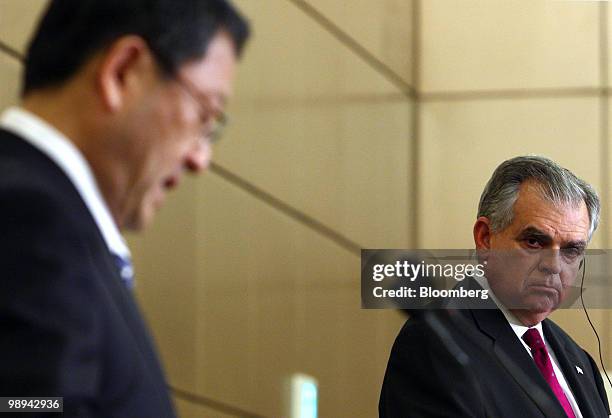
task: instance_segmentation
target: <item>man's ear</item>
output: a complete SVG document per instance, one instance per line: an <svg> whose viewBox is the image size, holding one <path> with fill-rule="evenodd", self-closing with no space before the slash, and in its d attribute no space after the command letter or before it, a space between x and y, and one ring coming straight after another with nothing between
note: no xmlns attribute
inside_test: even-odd
<svg viewBox="0 0 612 418"><path fill-rule="evenodd" d="M154 62L149 47L141 37L133 35L129 35L119 38L114 42L103 52L96 76L96 84L103 104L107 110L114 112L125 104L126 95L133 86L132 82L154 68Z"/></svg>
<svg viewBox="0 0 612 418"><path fill-rule="evenodd" d="M473 234L474 238L475 246L477 250L489 250L491 245L491 225L490 221L487 217L481 216L476 221L473 228Z"/></svg>

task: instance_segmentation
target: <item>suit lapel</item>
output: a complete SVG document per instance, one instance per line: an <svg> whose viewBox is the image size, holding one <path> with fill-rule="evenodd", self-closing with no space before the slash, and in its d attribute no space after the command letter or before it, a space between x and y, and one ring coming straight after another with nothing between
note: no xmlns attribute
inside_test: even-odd
<svg viewBox="0 0 612 418"><path fill-rule="evenodd" d="M142 316L130 291L124 285L118 270L110 253L105 246L99 250L102 250L104 255L105 269L106 271L103 277L107 278L103 282L124 319L131 330L137 345L151 367L153 361L160 376L163 374L154 352L154 345L146 326L142 319Z"/></svg>
<svg viewBox="0 0 612 418"><path fill-rule="evenodd" d="M595 416L597 415L590 401L591 397L587 395L587 386L590 386L590 379L587 374L590 368L590 364L583 364L583 361L579 360L573 351L568 349L561 335L552 328L546 319L543 323L543 329L546 340L552 349L554 353L565 378L571 390L583 416ZM597 393L596 387L588 387L588 393ZM579 374L577 367L583 372Z"/></svg>
<svg viewBox="0 0 612 418"><path fill-rule="evenodd" d="M103 284L115 306L122 316L131 332L135 345L142 356L143 360L146 364L147 370L154 378L152 381L155 385L158 399L162 400L167 399L167 395L166 388L167 384L165 376L155 350L153 341L150 336L134 299L130 292L124 285L122 281L117 268L112 257L100 234L97 247L93 247L91 251L98 252L99 256L93 258L99 261L97 265L101 274Z"/></svg>
<svg viewBox="0 0 612 418"><path fill-rule="evenodd" d="M498 309L483 309L471 311L479 329L491 339L492 350L502 366L510 375L543 414L548 417L556 416L567 417L548 384L544 379L531 358L521 343L503 315Z"/></svg>

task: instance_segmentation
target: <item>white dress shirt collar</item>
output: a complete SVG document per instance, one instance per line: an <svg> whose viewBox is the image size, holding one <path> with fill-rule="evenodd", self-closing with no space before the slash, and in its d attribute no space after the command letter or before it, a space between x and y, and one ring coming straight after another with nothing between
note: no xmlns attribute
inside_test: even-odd
<svg viewBox="0 0 612 418"><path fill-rule="evenodd" d="M110 251L122 257L130 258L130 252L126 243L112 217L106 203L103 198L91 168L85 158L75 145L63 134L45 121L23 108L11 107L4 112L0 118L0 127L17 135L45 154L62 169L78 191L93 217Z"/></svg>

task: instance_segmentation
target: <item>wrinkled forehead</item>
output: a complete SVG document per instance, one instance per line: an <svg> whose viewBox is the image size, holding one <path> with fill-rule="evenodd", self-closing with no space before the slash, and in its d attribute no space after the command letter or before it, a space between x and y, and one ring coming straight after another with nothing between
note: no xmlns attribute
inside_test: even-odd
<svg viewBox="0 0 612 418"><path fill-rule="evenodd" d="M526 183L520 187L518 196L513 208L514 218L511 226L515 233L530 228L534 228L548 235L555 240L564 241L587 240L590 228L590 220L586 203L582 200L575 202L555 203L545 198L539 185L532 183Z"/></svg>

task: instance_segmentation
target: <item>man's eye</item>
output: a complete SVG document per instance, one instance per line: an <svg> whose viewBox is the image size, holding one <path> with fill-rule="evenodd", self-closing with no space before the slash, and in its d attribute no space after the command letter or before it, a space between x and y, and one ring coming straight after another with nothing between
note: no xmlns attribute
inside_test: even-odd
<svg viewBox="0 0 612 418"><path fill-rule="evenodd" d="M567 257L573 259L578 257L582 255L582 249L574 247L569 247L571 248L566 248L562 249L563 254Z"/></svg>
<svg viewBox="0 0 612 418"><path fill-rule="evenodd" d="M542 247L540 241L536 238L526 238L525 241L526 245L530 248L534 248L535 249L540 248Z"/></svg>

